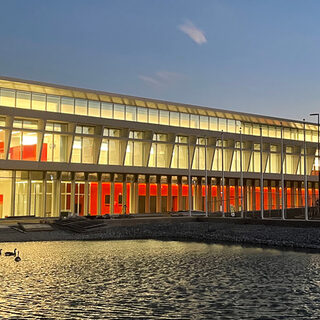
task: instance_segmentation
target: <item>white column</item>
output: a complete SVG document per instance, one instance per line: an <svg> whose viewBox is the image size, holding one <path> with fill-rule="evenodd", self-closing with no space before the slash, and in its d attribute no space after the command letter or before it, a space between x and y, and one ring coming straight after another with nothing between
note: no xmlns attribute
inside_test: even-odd
<svg viewBox="0 0 320 320"><path fill-rule="evenodd" d="M305 119L303 119L304 123L304 176L305 194L305 220L308 220L308 187L307 172L307 168L306 153L307 149L306 148L306 138L305 123Z"/></svg>
<svg viewBox="0 0 320 320"><path fill-rule="evenodd" d="M224 202L225 201L224 196L224 145L223 132L222 130L221 137L221 146L222 162L222 217L225 217Z"/></svg>
<svg viewBox="0 0 320 320"><path fill-rule="evenodd" d="M205 136L205 209L206 217L208 217L208 185L207 187L208 182L207 165L207 139Z"/></svg>
<svg viewBox="0 0 320 320"><path fill-rule="evenodd" d="M189 216L191 216L191 212L192 208L191 209L192 203L192 193L191 172L191 167L190 150L190 135L188 138L188 188L189 206Z"/></svg>
<svg viewBox="0 0 320 320"><path fill-rule="evenodd" d="M240 195L241 199L241 218L244 218L244 205L243 188L243 175L242 158L242 129L240 126L240 183L241 191Z"/></svg>
<svg viewBox="0 0 320 320"><path fill-rule="evenodd" d="M284 182L284 172L283 167L284 157L283 150L284 146L283 141L283 127L281 122L281 192L282 196L281 203L282 201L281 219L284 220L285 220L285 208L284 210L285 203Z"/></svg>
<svg viewBox="0 0 320 320"><path fill-rule="evenodd" d="M261 214L261 218L264 219L264 201L263 184L264 184L263 177L264 172L263 163L263 143L262 132L262 128L260 125L260 170L261 174L260 179L260 198Z"/></svg>

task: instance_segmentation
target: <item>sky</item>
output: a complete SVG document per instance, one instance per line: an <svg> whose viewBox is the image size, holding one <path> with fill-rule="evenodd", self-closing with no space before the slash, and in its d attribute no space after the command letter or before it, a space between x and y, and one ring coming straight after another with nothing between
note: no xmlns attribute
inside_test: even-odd
<svg viewBox="0 0 320 320"><path fill-rule="evenodd" d="M300 120L305 117L308 121L316 120L309 117L309 112L320 112L320 1L316 0L196 0L192 1L186 0L57 0L53 1L33 0L24 1L2 0L0 10L0 76L6 76L99 90L211 107Z"/></svg>

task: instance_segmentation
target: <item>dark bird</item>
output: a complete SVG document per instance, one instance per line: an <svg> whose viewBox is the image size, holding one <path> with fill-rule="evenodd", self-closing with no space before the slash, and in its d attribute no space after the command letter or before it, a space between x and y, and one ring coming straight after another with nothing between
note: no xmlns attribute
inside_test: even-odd
<svg viewBox="0 0 320 320"><path fill-rule="evenodd" d="M0 249L0 257L2 253L2 249Z"/></svg>
<svg viewBox="0 0 320 320"><path fill-rule="evenodd" d="M15 258L15 262L17 262L21 261L21 259L19 255L19 251L18 250L17 255Z"/></svg>
<svg viewBox="0 0 320 320"><path fill-rule="evenodd" d="M16 247L13 252L5 252L5 256L16 256L16 249L17 251Z"/></svg>

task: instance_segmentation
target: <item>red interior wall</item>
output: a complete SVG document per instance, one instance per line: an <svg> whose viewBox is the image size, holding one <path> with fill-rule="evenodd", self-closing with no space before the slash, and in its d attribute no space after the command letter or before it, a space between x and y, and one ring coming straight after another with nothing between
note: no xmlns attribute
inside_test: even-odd
<svg viewBox="0 0 320 320"><path fill-rule="evenodd" d="M287 208L291 208L291 188L287 188L286 190L287 202Z"/></svg>
<svg viewBox="0 0 320 320"><path fill-rule="evenodd" d="M261 198L260 191L260 187L255 187L255 191L256 203L256 210L261 210Z"/></svg>
<svg viewBox="0 0 320 320"><path fill-rule="evenodd" d="M90 184L90 215L97 215L98 213L98 184L97 182L93 182L91 183Z"/></svg>
<svg viewBox="0 0 320 320"><path fill-rule="evenodd" d="M264 210L268 210L268 187L264 187L263 189L264 191L263 190L264 194Z"/></svg>

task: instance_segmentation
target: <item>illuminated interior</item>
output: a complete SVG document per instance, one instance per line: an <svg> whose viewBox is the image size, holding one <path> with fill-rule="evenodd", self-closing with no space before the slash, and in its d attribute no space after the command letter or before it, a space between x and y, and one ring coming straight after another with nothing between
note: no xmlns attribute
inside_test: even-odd
<svg viewBox="0 0 320 320"><path fill-rule="evenodd" d="M161 101L13 79L1 78L0 83L0 161L2 170L0 174L0 218L11 216L57 217L63 212L79 215L95 215L137 213L161 213L186 210L208 211L209 213L256 212L263 210L271 215L274 210L314 207L318 198L319 153L317 149L318 133L316 124L302 122Z"/></svg>

